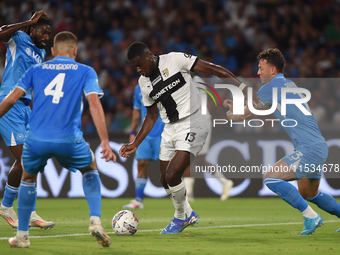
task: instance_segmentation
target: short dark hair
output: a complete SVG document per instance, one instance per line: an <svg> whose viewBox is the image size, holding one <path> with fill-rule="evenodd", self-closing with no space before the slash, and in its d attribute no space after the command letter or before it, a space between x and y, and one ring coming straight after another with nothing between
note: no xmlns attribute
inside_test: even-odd
<svg viewBox="0 0 340 255"><path fill-rule="evenodd" d="M72 32L66 31L65 31L58 33L54 38L54 47L57 43L62 42L67 42L77 44L77 38Z"/></svg>
<svg viewBox="0 0 340 255"><path fill-rule="evenodd" d="M257 57L257 58L259 62L262 58L263 59L267 60L267 63L271 64L276 67L278 73L282 73L284 67L285 61L285 60L280 50L276 48L270 48L260 53Z"/></svg>
<svg viewBox="0 0 340 255"><path fill-rule="evenodd" d="M140 57L144 55L147 52L145 51L149 51L149 47L145 44L142 42L134 42L128 47L127 54L127 59L130 60L131 60L138 56Z"/></svg>

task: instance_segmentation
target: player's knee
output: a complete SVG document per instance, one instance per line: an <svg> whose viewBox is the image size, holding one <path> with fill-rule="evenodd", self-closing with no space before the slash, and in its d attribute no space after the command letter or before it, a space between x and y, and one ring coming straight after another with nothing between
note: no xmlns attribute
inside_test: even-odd
<svg viewBox="0 0 340 255"><path fill-rule="evenodd" d="M177 179L180 178L176 172L174 171L168 171L165 176L165 179L168 184L170 184L174 182L177 182Z"/></svg>
<svg viewBox="0 0 340 255"><path fill-rule="evenodd" d="M263 175L263 180L264 182L266 178L274 177L272 172L268 172L270 171L266 172L264 176Z"/></svg>
<svg viewBox="0 0 340 255"><path fill-rule="evenodd" d="M307 189L299 189L299 191L300 195L304 198L311 198L315 196L316 196L318 191L311 190Z"/></svg>
<svg viewBox="0 0 340 255"><path fill-rule="evenodd" d="M165 180L167 183L171 182L173 178L173 174L171 173L166 173L165 176Z"/></svg>
<svg viewBox="0 0 340 255"><path fill-rule="evenodd" d="M138 161L137 165L139 170L139 168L143 168L143 169L147 167L148 166L148 162L150 161L146 160L138 160Z"/></svg>

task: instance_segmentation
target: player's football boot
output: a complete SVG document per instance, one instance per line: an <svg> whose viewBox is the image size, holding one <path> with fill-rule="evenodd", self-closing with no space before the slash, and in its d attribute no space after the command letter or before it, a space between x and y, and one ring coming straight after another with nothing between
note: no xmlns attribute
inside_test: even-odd
<svg viewBox="0 0 340 255"><path fill-rule="evenodd" d="M230 191L234 184L233 181L228 179L226 183L224 184L223 185L223 191L221 197L220 196L221 201L224 201L228 199L230 195Z"/></svg>
<svg viewBox="0 0 340 255"><path fill-rule="evenodd" d="M196 212L192 211L191 215L185 220L181 220L174 217L166 227L159 233L162 234L177 234L183 231L187 226L192 225L193 225L199 222L199 217Z"/></svg>
<svg viewBox="0 0 340 255"><path fill-rule="evenodd" d="M193 225L197 223L199 223L199 217L197 213L193 210L192 211L192 212L189 218L188 219L188 225Z"/></svg>
<svg viewBox="0 0 340 255"><path fill-rule="evenodd" d="M97 240L100 246L105 247L110 247L111 243L111 239L108 235L104 230L102 226L94 223L95 222L91 221L89 227L89 231L92 236L96 237Z"/></svg>
<svg viewBox="0 0 340 255"><path fill-rule="evenodd" d="M143 209L144 207L143 203L135 199L131 200L129 204L123 206L124 209L135 209L140 208L138 209Z"/></svg>
<svg viewBox="0 0 340 255"><path fill-rule="evenodd" d="M30 243L27 235L25 235L24 238L21 239L15 236L15 237L9 239L9 241L8 241L10 246L14 248L28 248L30 245Z"/></svg>
<svg viewBox="0 0 340 255"><path fill-rule="evenodd" d="M0 207L0 216L4 218L11 227L16 228L18 227L18 218L16 213L13 209L13 207L7 210L5 210Z"/></svg>
<svg viewBox="0 0 340 255"><path fill-rule="evenodd" d="M317 213L317 217L313 218L308 218L304 217L305 221L304 224L304 228L300 235L310 235L314 233L317 227L319 227L323 224L323 220L321 216L318 214Z"/></svg>
<svg viewBox="0 0 340 255"><path fill-rule="evenodd" d="M45 229L45 230L49 228L53 228L55 225L55 223L51 221L46 221L39 216L36 212L33 212L31 215L29 225L31 227L40 227L41 229Z"/></svg>

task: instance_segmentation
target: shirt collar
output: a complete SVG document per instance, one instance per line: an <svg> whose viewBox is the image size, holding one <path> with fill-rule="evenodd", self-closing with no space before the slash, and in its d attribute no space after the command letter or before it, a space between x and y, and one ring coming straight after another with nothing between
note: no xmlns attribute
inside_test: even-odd
<svg viewBox="0 0 340 255"><path fill-rule="evenodd" d="M284 78L283 74L281 73L282 74L278 74L271 79Z"/></svg>
<svg viewBox="0 0 340 255"><path fill-rule="evenodd" d="M58 60L64 60L74 62L76 61L72 58L64 56L58 56L53 59Z"/></svg>

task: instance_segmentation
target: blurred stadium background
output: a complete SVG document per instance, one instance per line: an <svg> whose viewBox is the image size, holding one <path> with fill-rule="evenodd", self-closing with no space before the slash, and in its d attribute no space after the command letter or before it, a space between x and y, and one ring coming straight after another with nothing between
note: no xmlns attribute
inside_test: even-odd
<svg viewBox="0 0 340 255"><path fill-rule="evenodd" d="M127 142L130 129L134 88L138 80L138 75L129 65L126 60L126 48L135 40L146 42L154 54L162 54L174 51L178 51L196 55L202 59L224 66L238 76L246 78L256 78L257 68L256 56L261 51L270 47L277 47L282 51L286 59L284 73L286 77L297 78L319 78L317 85L305 84L312 94L312 98L309 104L324 136L331 146L328 163L337 164L340 145L338 126L340 122L340 13L340 0L334 0L275 0L194 0L190 1L170 0L99 0L95 1L89 0L1 0L0 5L0 24L9 24L27 20L32 10L44 9L49 15L53 25L53 35L64 30L72 31L79 39L77 61L94 67L99 77L99 84L106 94L102 99L112 146L117 150L121 143ZM250 148L248 160L241 152L240 145L226 145L223 150L226 159L233 159L234 164L241 164L245 161L249 164L258 165L266 163L273 163L284 155L291 149L286 143L288 137L280 127L268 130L265 126L259 129L247 129L245 135L238 129L226 127L218 133L225 133L224 139L241 144L247 142ZM132 174L133 162L131 158L126 161L120 158L118 164L103 165L99 167L104 188L104 197L134 197L134 187ZM51 175L43 175L40 181L38 195L44 197L82 196L80 176L74 176L63 170L57 164L51 163L47 172ZM234 196L259 196L263 187L261 179L251 179L247 187L246 176L235 180ZM85 101L81 127L94 152L100 144ZM6 179L6 174L14 159L1 139L0 166L0 195ZM218 196L219 190L217 186L202 178L198 180L195 189L197 196ZM157 165L153 165L150 175L150 190L148 196L164 196L164 191L159 186ZM332 176L322 187L335 196L340 196L340 183ZM0 42L0 75L2 75L5 63L6 45ZM264 149L263 141L276 144L270 152ZM52 39L46 48L48 60L52 58L50 51ZM212 144L222 141L217 137L213 137ZM270 195L263 191L263 195Z"/></svg>

